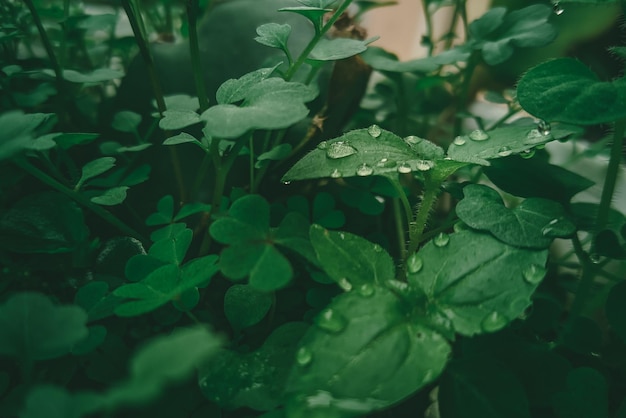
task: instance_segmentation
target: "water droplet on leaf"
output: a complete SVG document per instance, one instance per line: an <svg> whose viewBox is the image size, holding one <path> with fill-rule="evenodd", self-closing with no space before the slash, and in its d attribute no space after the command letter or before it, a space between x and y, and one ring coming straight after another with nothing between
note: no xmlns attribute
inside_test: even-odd
<svg viewBox="0 0 626 418"><path fill-rule="evenodd" d="M368 128L368 133L374 138L378 138L381 134L382 133L381 129L378 125L374 124Z"/></svg>
<svg viewBox="0 0 626 418"><path fill-rule="evenodd" d="M340 142L335 142L328 145L326 149L326 156L331 159L337 159L344 158L357 153L356 149L348 143L343 141L338 141Z"/></svg>
<svg viewBox="0 0 626 418"><path fill-rule="evenodd" d="M547 122L543 120L540 120L538 123L538 129L541 134L545 136L547 136L551 135L551 125Z"/></svg>
<svg viewBox="0 0 626 418"><path fill-rule="evenodd" d="M340 178L342 177L342 173L337 169L335 169L330 173L330 177L333 178Z"/></svg>
<svg viewBox="0 0 626 418"><path fill-rule="evenodd" d="M301 366L306 366L311 363L313 357L311 352L308 348L304 347L300 347L296 353L296 362Z"/></svg>
<svg viewBox="0 0 626 418"><path fill-rule="evenodd" d="M434 162L429 160L418 160L416 166L419 171L427 171L434 167Z"/></svg>
<svg viewBox="0 0 626 418"><path fill-rule="evenodd" d="M317 149L323 150L327 149L328 145L327 141L322 141L317 145Z"/></svg>
<svg viewBox="0 0 626 418"><path fill-rule="evenodd" d="M485 131L478 129L473 131L469 134L469 138L472 140L477 141L483 141L489 139L489 133L488 135Z"/></svg>
<svg viewBox="0 0 626 418"><path fill-rule="evenodd" d="M594 252L589 254L589 260L594 264L598 264L601 262L601 258L600 255Z"/></svg>
<svg viewBox="0 0 626 418"><path fill-rule="evenodd" d="M510 156L512 154L512 150L508 147L504 146L505 147L501 147L498 152L498 155L502 157Z"/></svg>
<svg viewBox="0 0 626 418"><path fill-rule="evenodd" d="M397 291L401 293L405 293L408 289L408 283L393 279L390 279L385 282L386 286L390 289Z"/></svg>
<svg viewBox="0 0 626 418"><path fill-rule="evenodd" d="M397 171L402 174L410 173L412 170L411 166L409 163L403 162L405 163L401 163L397 168Z"/></svg>
<svg viewBox="0 0 626 418"><path fill-rule="evenodd" d="M547 271L541 266L536 264L532 264L523 269L522 273L524 280L530 284L535 285L541 282L545 275Z"/></svg>
<svg viewBox="0 0 626 418"><path fill-rule="evenodd" d="M444 247L449 243L450 239L449 235L445 233L442 232L438 234L433 238L433 244L437 247Z"/></svg>
<svg viewBox="0 0 626 418"><path fill-rule="evenodd" d="M407 260L407 271L410 273L418 273L423 267L423 261L421 257L416 253L413 253Z"/></svg>
<svg viewBox="0 0 626 418"><path fill-rule="evenodd" d="M337 282L340 288L347 292L351 291L353 286L352 285L348 280L347 278L342 278L337 281Z"/></svg>
<svg viewBox="0 0 626 418"><path fill-rule="evenodd" d="M466 141L465 137L461 136L457 136L453 141L454 144L458 146L461 146L465 144L466 142Z"/></svg>
<svg viewBox="0 0 626 418"><path fill-rule="evenodd" d="M363 284L358 288L358 292L361 296L368 297L369 297L373 295L375 291L374 287L372 285L365 283L367 284Z"/></svg>
<svg viewBox="0 0 626 418"><path fill-rule="evenodd" d="M346 318L342 314L331 308L327 308L322 311L319 315L315 317L315 322L317 326L326 331L333 333L337 333L343 330L346 326L348 322Z"/></svg>
<svg viewBox="0 0 626 418"><path fill-rule="evenodd" d="M529 149L520 153L520 156L525 159L529 159L533 157L535 154L535 150L533 149Z"/></svg>
<svg viewBox="0 0 626 418"><path fill-rule="evenodd" d="M373 174L374 170L372 167L365 163L364 163L357 167L356 171L356 175L359 176L369 176Z"/></svg>
<svg viewBox="0 0 626 418"><path fill-rule="evenodd" d="M424 139L417 136L412 135L405 137L404 140L407 144L411 145L415 145L423 141L423 140Z"/></svg>
<svg viewBox="0 0 626 418"><path fill-rule="evenodd" d="M484 318L481 324L482 329L486 332L494 332L499 330L504 327L507 323L507 319L502 315L495 311L490 314Z"/></svg>
<svg viewBox="0 0 626 418"><path fill-rule="evenodd" d="M287 185L291 184L291 181L283 181L284 186L285 185Z"/></svg>
<svg viewBox="0 0 626 418"><path fill-rule="evenodd" d="M377 167L386 168L391 168L396 166L396 162L388 159L389 158L383 158L376 163Z"/></svg>
<svg viewBox="0 0 626 418"><path fill-rule="evenodd" d="M553 4L553 11L557 16L561 15L565 11L563 7L561 6L559 2L557 2Z"/></svg>

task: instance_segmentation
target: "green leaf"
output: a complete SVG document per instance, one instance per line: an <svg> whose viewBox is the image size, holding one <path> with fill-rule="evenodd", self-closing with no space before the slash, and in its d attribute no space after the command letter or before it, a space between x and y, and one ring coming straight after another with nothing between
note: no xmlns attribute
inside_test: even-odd
<svg viewBox="0 0 626 418"><path fill-rule="evenodd" d="M100 136L100 134L94 133L63 133L59 135L54 137L54 140L60 148L66 150L73 147L77 145L81 145L86 144L92 142Z"/></svg>
<svg viewBox="0 0 626 418"><path fill-rule="evenodd" d="M121 78L125 75L123 72L106 68L100 68L88 73L83 73L73 70L65 69L62 73L64 79L69 82L82 84L87 83L99 83ZM51 77L55 77L55 72L50 69L45 69L41 72Z"/></svg>
<svg viewBox="0 0 626 418"><path fill-rule="evenodd" d="M385 288L374 285L367 292L355 291L339 295L315 319L316 326L310 328L300 342L294 367L287 388L301 408L314 411L302 416L325 416L324 411L335 408L353 415L362 414L394 404L407 397L438 377L446 364L451 348L445 339L431 329L408 321L406 308L396 295Z"/></svg>
<svg viewBox="0 0 626 418"><path fill-rule="evenodd" d="M314 198L312 210L312 221L325 228L339 228L345 225L346 219L345 215L342 211L335 209L335 200L329 193L320 192Z"/></svg>
<svg viewBox="0 0 626 418"><path fill-rule="evenodd" d="M531 418L528 402L522 386L518 379L507 369L500 364L496 363L487 358L475 358L452 362L447 369L441 382L438 398L442 416L458 417L509 418Z"/></svg>
<svg viewBox="0 0 626 418"><path fill-rule="evenodd" d="M193 136L185 132L181 132L181 133L168 138L167 139L163 141L163 145L176 145L184 143L189 143L200 144L198 140Z"/></svg>
<svg viewBox="0 0 626 418"><path fill-rule="evenodd" d="M156 259L179 266L183 261L193 238L193 230L186 228L168 238L157 241L151 246L148 252L148 255Z"/></svg>
<svg viewBox="0 0 626 418"><path fill-rule="evenodd" d="M265 165L270 161L277 161L282 160L288 157L292 150L292 146L289 144L281 144L262 154L257 157L257 163L255 164L255 168L260 168Z"/></svg>
<svg viewBox="0 0 626 418"><path fill-rule="evenodd" d="M367 45L379 38L364 40L341 38L330 39L322 38L316 45L307 58L311 60L320 61L333 61L348 58L363 52L367 49Z"/></svg>
<svg viewBox="0 0 626 418"><path fill-rule="evenodd" d="M115 166L116 159L112 157L102 157L85 164L82 168L82 173L80 178L75 187L76 190L80 189L84 183L88 180L92 178L100 175L111 169Z"/></svg>
<svg viewBox="0 0 626 418"><path fill-rule="evenodd" d="M287 7L279 9L279 11L283 12L289 12L298 14L306 18L311 21L316 31L316 32L320 32L323 26L323 16L327 13L333 10L326 7L308 6L297 6L295 7Z"/></svg>
<svg viewBox="0 0 626 418"><path fill-rule="evenodd" d="M69 353L74 345L88 336L88 330L86 326L87 315L83 309L75 305L60 306L56 305L45 295L38 293L18 293L9 298L4 304L0 305L0 354L17 358L23 361L43 360L55 358Z"/></svg>
<svg viewBox="0 0 626 418"><path fill-rule="evenodd" d="M216 93L217 104L232 104L244 100L247 96L251 88L262 81L268 78L278 66L277 64L273 67L263 68L246 74L238 79L230 79L221 84Z"/></svg>
<svg viewBox="0 0 626 418"><path fill-rule="evenodd" d="M432 319L441 314L451 322L456 332L466 335L494 332L502 328L519 316L531 303L530 298L546 273L545 266L548 251L535 251L513 247L505 244L491 236L470 231L464 231L454 234L439 236L425 245L417 254L422 262L420 268L408 276L410 286L419 294L426 295Z"/></svg>
<svg viewBox="0 0 626 418"><path fill-rule="evenodd" d="M193 215L199 213L206 212L210 212L211 208L211 204L197 203L187 203L181 208L172 221L176 222Z"/></svg>
<svg viewBox="0 0 626 418"><path fill-rule="evenodd" d="M626 305L624 302L626 299L626 281L622 281L612 287L608 296L606 303L606 317L614 333L618 335L623 341L626 341Z"/></svg>
<svg viewBox="0 0 626 418"><path fill-rule="evenodd" d="M105 403L108 408L125 405L143 404L156 398L164 391L167 385L189 377L201 362L205 361L218 353L222 341L204 326L197 326L193 328L180 328L168 335L157 337L147 344L134 355L130 363L131 373L129 379L107 392L105 396Z"/></svg>
<svg viewBox="0 0 626 418"><path fill-rule="evenodd" d="M103 399L100 395L93 393L86 392L71 394L64 388L51 385L41 385L31 390L28 394L20 417L25 418L82 418L91 414L98 410L102 407Z"/></svg>
<svg viewBox="0 0 626 418"><path fill-rule="evenodd" d="M372 243L356 235L344 232L329 231L318 225L312 225L310 231L310 238L323 270L346 290L357 289L375 284L382 284L391 279L395 279L395 269L393 260L389 255L380 245Z"/></svg>
<svg viewBox="0 0 626 418"><path fill-rule="evenodd" d="M218 270L217 256L211 255L195 259L188 263L181 269L175 265L169 264L159 267L148 274L144 279L139 282L120 286L112 293L117 297L136 299L124 302L114 309L117 316L137 316L154 310L159 307L179 298L179 294L207 283Z"/></svg>
<svg viewBox="0 0 626 418"><path fill-rule="evenodd" d="M291 322L276 328L259 349L249 353L239 353L235 351L224 350L204 364L199 371L199 385L203 393L207 398L221 406L230 409L244 407L260 410L270 410L281 404L288 376L295 359L297 343L308 327L305 323Z"/></svg>
<svg viewBox="0 0 626 418"><path fill-rule="evenodd" d="M159 127L164 130L176 130L184 128L201 122L200 116L196 112L192 110L167 110L163 112L163 118L159 122Z"/></svg>
<svg viewBox="0 0 626 418"><path fill-rule="evenodd" d="M37 137L36 129L52 118L52 114L34 113L36 114L25 114L21 111L16 110L0 114L0 161L6 159L10 158L22 151L35 148L36 137Z"/></svg>
<svg viewBox="0 0 626 418"><path fill-rule="evenodd" d="M84 309L88 315L89 322L93 322L113 315L115 307L119 304L120 300L119 298L109 293L109 287L108 283L101 281L91 281L80 288L77 292L74 299L74 303Z"/></svg>
<svg viewBox="0 0 626 418"><path fill-rule="evenodd" d="M256 32L259 36L255 37L255 40L259 43L266 46L280 49L284 51L288 51L287 43L292 29L289 24L268 23L257 27Z"/></svg>
<svg viewBox="0 0 626 418"><path fill-rule="evenodd" d="M471 53L471 49L464 47L457 47L444 52L432 57L422 58L402 62L398 61L396 56L381 48L375 47L369 47L361 55L364 61L374 69L379 71L388 72L407 72L428 73L436 70L443 65L450 65L466 61L469 57Z"/></svg>
<svg viewBox="0 0 626 418"><path fill-rule="evenodd" d="M463 189L464 197L457 205L456 212L460 219L472 228L488 231L503 242L515 246L540 249L548 248L555 237L568 237L576 231L575 225L565 218L563 207L558 203L550 200L538 198L528 198L512 209L507 208L498 192L487 186L475 184L470 184Z"/></svg>
<svg viewBox="0 0 626 418"><path fill-rule="evenodd" d="M538 197L555 200L563 204L568 203L574 195L593 186L593 182L578 174L567 170L559 166L549 164L547 160L538 158L525 159L521 158L509 158L490 161L491 165L484 168L484 172L495 185L501 189L516 196L525 197ZM543 187L536 187L540 183ZM543 181L550 178L549 182Z"/></svg>
<svg viewBox="0 0 626 418"><path fill-rule="evenodd" d="M320 142L317 147L294 165L282 178L283 182L289 181L329 177L333 178L344 177L366 177L372 175L403 173L414 171L430 170L435 164L432 160L443 158L443 150L426 140L413 136L404 139L373 124L370 128L351 131L333 140Z"/></svg>
<svg viewBox="0 0 626 418"><path fill-rule="evenodd" d="M195 111L200 108L199 101L197 97L184 94L176 94L174 95L169 95L164 97L166 108L169 110L191 111ZM153 101L153 107L157 108L156 102L157 101Z"/></svg>
<svg viewBox="0 0 626 418"><path fill-rule="evenodd" d="M563 139L575 133L575 129L565 126L556 126L549 129L540 129L532 122L528 120L523 120L514 124L500 127L488 132L476 130L467 135L457 137L448 148L448 157L456 161L490 166L489 160L507 157L513 154L519 154L545 144L550 141Z"/></svg>
<svg viewBox="0 0 626 418"><path fill-rule="evenodd" d="M119 187L114 187L107 190L103 193L90 199L94 203L101 205L108 206L114 206L123 203L126 198L127 194L128 186L117 186Z"/></svg>
<svg viewBox="0 0 626 418"><path fill-rule="evenodd" d="M128 111L120 111L115 114L111 125L113 129L117 130L121 132L126 132L130 133L137 132L137 129L142 120L142 116L136 112Z"/></svg>
<svg viewBox="0 0 626 418"><path fill-rule="evenodd" d="M30 195L19 201L0 218L0 247L4 248L9 251L21 253L64 253L71 252L84 245L88 237L89 232L84 222L82 210L72 201L63 195L54 191Z"/></svg>
<svg viewBox="0 0 626 418"><path fill-rule="evenodd" d="M540 47L550 43L557 37L557 29L548 22L553 13L551 8L542 4L534 4L518 10L513 11L505 15L507 9L500 7L492 8L480 18L474 21L468 26L473 39L474 47L481 50L483 58L487 64L494 65L502 63L512 56L515 47L519 48Z"/></svg>
<svg viewBox="0 0 626 418"><path fill-rule="evenodd" d="M600 418L609 418L608 405L608 392L607 383L602 373L595 369L587 367L581 367L571 371L567 379L567 389L554 397L554 409L558 418L585 418L589 417Z"/></svg>
<svg viewBox="0 0 626 418"><path fill-rule="evenodd" d="M149 215L145 222L147 226L166 225L172 222L174 214L174 200L172 195L166 195L161 198L157 204L157 212Z"/></svg>
<svg viewBox="0 0 626 418"><path fill-rule="evenodd" d="M305 104L317 97L317 91L311 87L295 82L287 82L280 78L268 78L254 84L246 93L244 102L239 106L231 104L220 104L209 108L200 116L206 123L205 132L214 137L221 138L238 138L250 130L257 129L281 129L289 127L307 116L309 111Z"/></svg>
<svg viewBox="0 0 626 418"><path fill-rule="evenodd" d="M98 325L88 327L89 334L86 338L80 341L72 347L71 352L74 355L84 355L94 351L97 348L103 343L107 334L107 330L104 326Z"/></svg>
<svg viewBox="0 0 626 418"><path fill-rule="evenodd" d="M263 319L271 307L273 300L271 294L260 292L252 287L247 285L241 285L235 284L229 288L224 297L224 311L227 318L233 328L238 331L256 324Z"/></svg>
<svg viewBox="0 0 626 418"><path fill-rule="evenodd" d="M529 113L544 120L565 122L580 125L592 125L612 122L626 116L626 82L623 77L612 82L604 81L599 81L597 76L584 64L572 58L560 58L540 64L526 72L519 82L517 88L517 97L522 107Z"/></svg>

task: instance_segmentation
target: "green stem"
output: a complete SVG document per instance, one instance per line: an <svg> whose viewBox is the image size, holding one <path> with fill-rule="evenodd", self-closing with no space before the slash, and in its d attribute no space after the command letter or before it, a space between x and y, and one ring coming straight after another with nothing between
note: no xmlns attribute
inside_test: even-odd
<svg viewBox="0 0 626 418"><path fill-rule="evenodd" d="M37 168L24 159L14 160L15 164L45 184L69 197L93 212L110 224L126 234L137 239L146 245L149 241L139 233L106 210L100 206L92 202L85 196L65 186Z"/></svg>
<svg viewBox="0 0 626 418"><path fill-rule="evenodd" d="M598 233L607 225L612 200L620 168L624 134L626 129L626 119L620 119L616 121L614 128L613 142L611 150L610 159L605 178L600 204L596 221L596 233Z"/></svg>
<svg viewBox="0 0 626 418"><path fill-rule="evenodd" d="M317 44L333 25L337 20L349 6L352 2L352 0L345 0L321 29L320 31L316 31L316 34L302 52L294 64L289 69L285 75L285 80L289 81L293 77Z"/></svg>
<svg viewBox="0 0 626 418"><path fill-rule="evenodd" d="M590 259L588 254L584 250L578 236L575 234L572 240L575 252L580 261L583 271L581 279L576 290L576 294L570 310L570 317L568 321L569 322L581 314L590 295L595 276L595 266Z"/></svg>
<svg viewBox="0 0 626 418"><path fill-rule="evenodd" d="M469 57L466 68L464 70L463 79L457 99L457 113L465 111L467 105L472 76L479 62L479 56L474 52ZM458 115L455 119L454 136L460 135L462 128L462 120Z"/></svg>
<svg viewBox="0 0 626 418"><path fill-rule="evenodd" d="M429 12L428 7L429 2L425 1L419 2L422 4L424 17L425 17L426 35L425 35L428 41L428 57L432 56L434 48L434 43L432 29L432 17Z"/></svg>
<svg viewBox="0 0 626 418"><path fill-rule="evenodd" d="M197 30L198 6L198 0L187 0L187 15L189 30L189 40L191 61L194 77L197 92L200 106L200 112L203 112L208 109L209 103L206 91L206 87L201 63Z"/></svg>
<svg viewBox="0 0 626 418"><path fill-rule="evenodd" d="M37 11L32 0L23 0L29 10L39 33L42 42L52 66L59 89L59 91L64 91L64 82L62 68L55 53L51 42L47 34Z"/></svg>
<svg viewBox="0 0 626 418"><path fill-rule="evenodd" d="M421 238L426 226L431 211L437 201L438 196L441 183L432 180L427 177L425 184L425 189L423 194L422 201L417 210L414 221L409 233L410 239L408 251L409 255L414 253L418 249Z"/></svg>

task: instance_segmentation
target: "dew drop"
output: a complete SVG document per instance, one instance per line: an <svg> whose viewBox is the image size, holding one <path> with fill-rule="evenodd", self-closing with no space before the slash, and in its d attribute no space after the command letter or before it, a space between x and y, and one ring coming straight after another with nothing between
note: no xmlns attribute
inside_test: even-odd
<svg viewBox="0 0 626 418"><path fill-rule="evenodd" d="M411 135L406 137L405 136L404 140L407 144L412 145L416 145L424 140L423 139L417 136Z"/></svg>
<svg viewBox="0 0 626 418"><path fill-rule="evenodd" d="M342 314L331 308L327 308L322 311L319 315L315 317L315 322L318 327L328 332L337 333L343 330L347 325L348 321Z"/></svg>
<svg viewBox="0 0 626 418"><path fill-rule="evenodd" d="M311 351L307 348L305 347L301 347L297 350L296 355L296 362L301 366L306 366L310 364L312 360L313 356Z"/></svg>
<svg viewBox="0 0 626 418"><path fill-rule="evenodd" d="M504 327L507 323L507 319L502 315L495 311L488 315L484 318L481 324L482 329L486 332L494 332L499 330Z"/></svg>
<svg viewBox="0 0 626 418"><path fill-rule="evenodd" d="M462 146L462 145L466 144L466 140L465 137L461 136L457 136L453 141L454 144L458 146Z"/></svg>
<svg viewBox="0 0 626 418"><path fill-rule="evenodd" d="M489 139L489 134L482 130L478 129L473 131L469 134L469 138L472 140L477 141L483 141Z"/></svg>
<svg viewBox="0 0 626 418"><path fill-rule="evenodd" d="M376 164L377 167L386 168L392 168L396 166L397 164L396 162L387 158L381 158Z"/></svg>
<svg viewBox="0 0 626 418"><path fill-rule="evenodd" d="M283 183L282 181L283 185L290 185L291 183L291 181L283 181Z"/></svg>
<svg viewBox="0 0 626 418"><path fill-rule="evenodd" d="M326 154L327 158L333 159L337 159L344 158L357 153L356 149L348 143L343 141L339 141L327 145Z"/></svg>
<svg viewBox="0 0 626 418"><path fill-rule="evenodd" d="M498 154L499 156L504 157L510 156L512 154L512 150L508 147L504 146L499 149Z"/></svg>
<svg viewBox="0 0 626 418"><path fill-rule="evenodd" d="M434 162L429 160L418 160L416 166L416 168L420 171L427 171L434 167Z"/></svg>
<svg viewBox="0 0 626 418"><path fill-rule="evenodd" d="M372 167L365 163L364 163L357 167L356 171L356 175L359 176L363 177L372 175L374 171Z"/></svg>
<svg viewBox="0 0 626 418"><path fill-rule="evenodd" d="M444 247L449 244L450 239L449 235L445 233L442 232L438 234L433 238L433 244L437 247Z"/></svg>
<svg viewBox="0 0 626 418"><path fill-rule="evenodd" d="M407 271L410 273L414 274L420 272L423 267L423 260L417 253L413 253L407 260Z"/></svg>
<svg viewBox="0 0 626 418"><path fill-rule="evenodd" d="M320 141L322 142L318 143L317 148L318 149L322 150L326 150L328 148L328 144L327 141Z"/></svg>
<svg viewBox="0 0 626 418"><path fill-rule="evenodd" d="M524 144L529 145L539 143L545 141L545 138L539 130L540 129L532 129L527 133L526 138L524 142Z"/></svg>
<svg viewBox="0 0 626 418"><path fill-rule="evenodd" d="M401 293L405 293L408 289L408 283L393 279L390 279L385 282L386 286L390 289L397 291Z"/></svg>
<svg viewBox="0 0 626 418"><path fill-rule="evenodd" d="M368 128L368 133L374 138L378 138L381 134L382 133L381 129L378 125L374 124Z"/></svg>
<svg viewBox="0 0 626 418"><path fill-rule="evenodd" d="M397 171L402 174L410 173L412 170L411 166L409 163L403 162L405 163L401 163L397 168Z"/></svg>
<svg viewBox="0 0 626 418"><path fill-rule="evenodd" d="M540 133L544 136L550 136L551 134L551 125L547 122L541 119L538 123L538 129Z"/></svg>
<svg viewBox="0 0 626 418"><path fill-rule="evenodd" d="M379 253L383 252L383 248L378 244L375 244L373 248L375 252Z"/></svg>
<svg viewBox="0 0 626 418"><path fill-rule="evenodd" d="M342 177L342 173L337 169L335 169L330 173L330 177L333 178L340 178Z"/></svg>
<svg viewBox="0 0 626 418"><path fill-rule="evenodd" d="M558 16L560 16L565 11L563 7L561 6L559 2L557 2L553 4L553 12Z"/></svg>
<svg viewBox="0 0 626 418"><path fill-rule="evenodd" d="M545 275L547 270L541 266L536 264L532 264L523 269L522 273L524 280L530 284L535 285L541 282Z"/></svg>
<svg viewBox="0 0 626 418"><path fill-rule="evenodd" d="M358 294L364 297L369 297L373 295L375 291L374 287L371 285L366 283L361 285L358 289Z"/></svg>
<svg viewBox="0 0 626 418"><path fill-rule="evenodd" d="M600 255L594 252L589 254L589 260L594 264L598 264L601 262L601 258Z"/></svg>
<svg viewBox="0 0 626 418"><path fill-rule="evenodd" d="M337 283L341 289L347 292L351 291L353 287L351 283L349 282L347 278L342 278L337 281Z"/></svg>
<svg viewBox="0 0 626 418"><path fill-rule="evenodd" d="M533 157L535 154L535 150L533 149L529 149L520 153L520 156L525 159L529 159Z"/></svg>

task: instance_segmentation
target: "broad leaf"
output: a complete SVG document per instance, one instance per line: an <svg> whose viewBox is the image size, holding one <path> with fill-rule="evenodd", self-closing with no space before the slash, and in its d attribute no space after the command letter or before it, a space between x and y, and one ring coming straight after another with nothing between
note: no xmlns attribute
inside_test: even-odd
<svg viewBox="0 0 626 418"><path fill-rule="evenodd" d="M26 398L24 408L19 417L26 418L81 418L88 416L101 408L103 404L103 400L102 396L92 393L87 392L72 394L62 387L49 385L43 385L35 388L29 392Z"/></svg>
<svg viewBox="0 0 626 418"><path fill-rule="evenodd" d="M366 40L361 40L345 38L340 38L330 39L322 38L316 45L309 55L307 59L318 61L333 61L351 57L365 51L368 44L376 40L377 38Z"/></svg>
<svg viewBox="0 0 626 418"><path fill-rule="evenodd" d="M0 161L11 157L25 150L36 149L37 128L50 119L53 115L40 113L30 114L25 114L21 111L16 111L4 112L0 117Z"/></svg>
<svg viewBox="0 0 626 418"><path fill-rule="evenodd" d="M129 111L120 111L115 114L111 126L112 128L119 131L131 133L136 132L139 125L141 123L142 117L141 115L135 112Z"/></svg>
<svg viewBox="0 0 626 418"><path fill-rule="evenodd" d="M456 212L460 219L472 228L488 231L502 241L510 245L537 249L548 248L555 237L567 237L575 232L575 225L565 219L563 207L558 203L550 200L538 198L528 198L512 209L505 207L501 197L494 189L483 185L471 184L463 188L464 198L457 204Z"/></svg>
<svg viewBox="0 0 626 418"><path fill-rule="evenodd" d="M315 319L316 325L309 330L301 340L296 358L297 362L292 372L288 387L298 407L324 417L324 412L336 408L352 414L362 414L391 405L407 397L439 376L447 361L451 349L446 340L431 329L408 321L406 307L394 293L382 287L374 285L370 292L356 291L345 293L335 298Z"/></svg>
<svg viewBox="0 0 626 418"><path fill-rule="evenodd" d="M278 66L277 64L275 67L264 68L248 73L237 79L230 79L221 84L216 93L217 104L232 104L244 100L252 87L269 77Z"/></svg>
<svg viewBox="0 0 626 418"><path fill-rule="evenodd" d="M4 304L0 305L0 354L17 358L23 361L44 360L58 357L69 353L74 345L88 336L88 330L86 326L87 315L83 309L75 305L63 306L56 305L46 296L39 293L18 293L9 298Z"/></svg>
<svg viewBox="0 0 626 418"><path fill-rule="evenodd" d="M557 121L581 125L592 125L612 122L626 116L626 81L623 77L611 82L599 81L597 76L584 64L572 58L562 58L543 63L526 72L519 82L517 88L517 97L522 107L529 113L544 120Z"/></svg>
<svg viewBox="0 0 626 418"><path fill-rule="evenodd" d="M271 294L260 292L251 286L235 284L229 288L224 297L224 312L233 329L237 331L255 325L263 319L271 307L273 299Z"/></svg>
<svg viewBox="0 0 626 418"><path fill-rule="evenodd" d="M536 251L509 246L490 236L470 231L464 231L458 233L439 236L426 244L417 254L421 262L408 277L410 286L420 294L424 294L428 301L428 312L432 319L442 315L452 324L455 331L463 335L469 335L494 332L502 328L519 316L531 303L530 298L546 273L545 266L548 251Z"/></svg>
<svg viewBox="0 0 626 418"><path fill-rule="evenodd" d="M256 31L259 36L255 37L256 41L261 44L267 46L280 49L284 51L288 51L287 43L292 27L288 24L268 23L257 27ZM219 99L217 103L222 103Z"/></svg>
<svg viewBox="0 0 626 418"><path fill-rule="evenodd" d="M111 169L115 166L116 159L112 157L102 157L85 164L82 168L82 173L80 178L75 187L76 190L80 189L84 183L88 180L92 178L100 175Z"/></svg>
<svg viewBox="0 0 626 418"><path fill-rule="evenodd" d="M163 112L163 118L159 122L159 127L164 130L176 130L184 128L201 122L200 115L192 110L180 110L176 109L174 110L167 110Z"/></svg>

